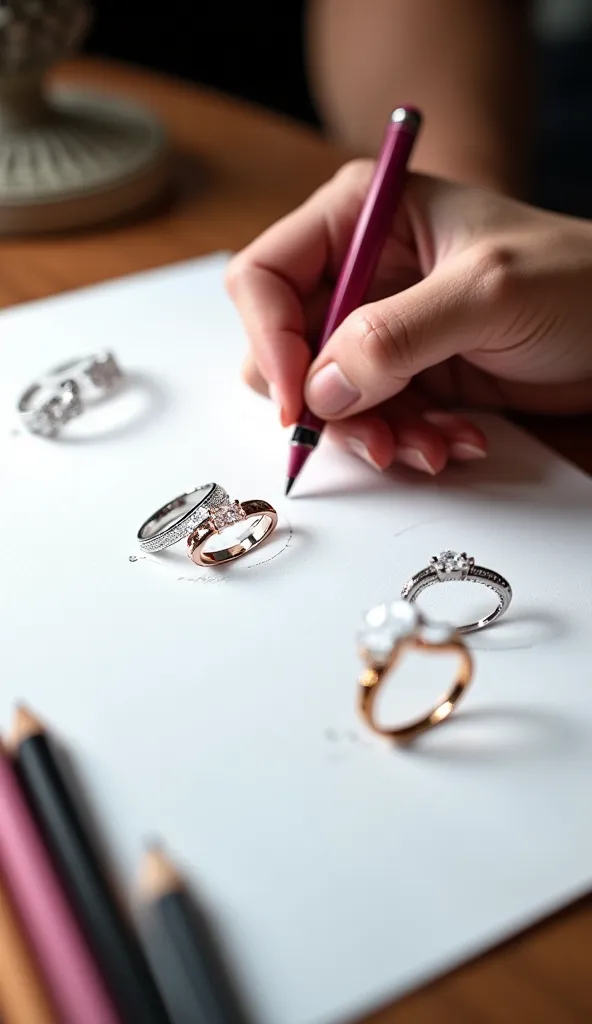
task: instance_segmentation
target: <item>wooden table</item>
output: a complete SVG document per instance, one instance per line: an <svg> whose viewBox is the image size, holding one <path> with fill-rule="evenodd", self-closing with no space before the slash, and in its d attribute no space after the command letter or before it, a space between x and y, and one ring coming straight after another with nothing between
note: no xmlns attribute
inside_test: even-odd
<svg viewBox="0 0 592 1024"><path fill-rule="evenodd" d="M221 249L237 249L304 198L343 162L345 155L328 146L315 134L292 123L159 76L101 62L77 61L60 68L59 77L134 96L157 111L168 127L179 154L175 199L152 214L115 227L68 236L0 242L0 305L9 305ZM589 1024L592 1020L592 899L588 899L368 1020L366 1024ZM542 419L524 421L532 432L592 473L592 419L583 417L571 421Z"/></svg>

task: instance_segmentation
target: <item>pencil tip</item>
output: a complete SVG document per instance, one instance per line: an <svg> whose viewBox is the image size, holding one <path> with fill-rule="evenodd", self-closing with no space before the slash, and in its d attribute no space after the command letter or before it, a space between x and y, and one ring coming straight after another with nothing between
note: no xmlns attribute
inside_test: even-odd
<svg viewBox="0 0 592 1024"><path fill-rule="evenodd" d="M287 481L287 483L285 491L285 496L289 495L296 478L294 477L289 477Z"/></svg>
<svg viewBox="0 0 592 1024"><path fill-rule="evenodd" d="M156 841L148 846L141 865L139 876L139 890L147 899L156 899L168 892L181 888L181 878L175 867L169 859L160 843Z"/></svg>
<svg viewBox="0 0 592 1024"><path fill-rule="evenodd" d="M35 713L24 703L20 702L16 707L14 713L12 727L8 739L8 746L10 750L14 751L26 740L33 736L41 734L45 731L43 723Z"/></svg>
<svg viewBox="0 0 592 1024"><path fill-rule="evenodd" d="M145 850L149 853L156 851L162 851L163 845L161 838L154 834L145 837L144 844Z"/></svg>

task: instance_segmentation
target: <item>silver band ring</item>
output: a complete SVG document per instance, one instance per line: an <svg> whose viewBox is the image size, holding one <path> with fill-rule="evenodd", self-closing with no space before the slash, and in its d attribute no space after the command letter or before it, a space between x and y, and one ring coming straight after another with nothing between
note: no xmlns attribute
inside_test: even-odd
<svg viewBox="0 0 592 1024"><path fill-rule="evenodd" d="M495 571L475 564L475 560L464 552L459 554L449 549L431 558L428 566L410 578L401 591L401 597L413 603L427 587L440 583L463 581L481 584L492 590L498 598L498 605L490 614L472 623L456 626L457 632L465 634L485 628L500 618L507 610L512 599L512 589L507 580Z"/></svg>
<svg viewBox="0 0 592 1024"><path fill-rule="evenodd" d="M211 511L229 503L229 497L226 491L216 483L209 483L190 490L179 495L161 507L144 522L138 531L137 537L141 550L147 553L154 553L169 547L186 538L205 521L209 519Z"/></svg>
<svg viewBox="0 0 592 1024"><path fill-rule="evenodd" d="M87 402L106 397L118 387L123 379L123 374L113 354L107 350L92 355L73 359L50 370L32 384L21 394L17 406L18 415L22 424L29 432L48 438L55 438L68 421L84 413Z"/></svg>

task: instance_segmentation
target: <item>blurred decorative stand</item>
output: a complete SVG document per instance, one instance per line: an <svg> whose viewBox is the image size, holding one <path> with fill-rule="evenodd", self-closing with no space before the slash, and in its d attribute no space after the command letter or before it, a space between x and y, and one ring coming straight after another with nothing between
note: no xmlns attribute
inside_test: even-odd
<svg viewBox="0 0 592 1024"><path fill-rule="evenodd" d="M169 175L169 161L165 134L158 121L142 109L122 101L72 89L47 90L44 83L48 68L75 48L89 24L89 12L86 0L0 0L0 234L22 234L78 228L110 220L148 205L165 188Z"/></svg>

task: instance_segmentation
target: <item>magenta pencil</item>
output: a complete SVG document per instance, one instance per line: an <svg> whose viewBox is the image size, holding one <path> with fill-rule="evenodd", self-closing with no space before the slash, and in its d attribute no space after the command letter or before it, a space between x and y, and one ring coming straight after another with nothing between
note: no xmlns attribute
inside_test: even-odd
<svg viewBox="0 0 592 1024"><path fill-rule="evenodd" d="M20 787L14 769L0 746L0 866L23 924L52 994L63 1024L121 1024L74 915L68 903Z"/></svg>
<svg viewBox="0 0 592 1024"><path fill-rule="evenodd" d="M317 355L341 322L363 302L405 186L408 163L421 122L420 112L408 107L399 107L391 115L373 177L336 285L317 347ZM288 494L309 456L319 442L324 423L305 406L295 427L291 441L286 492Z"/></svg>

